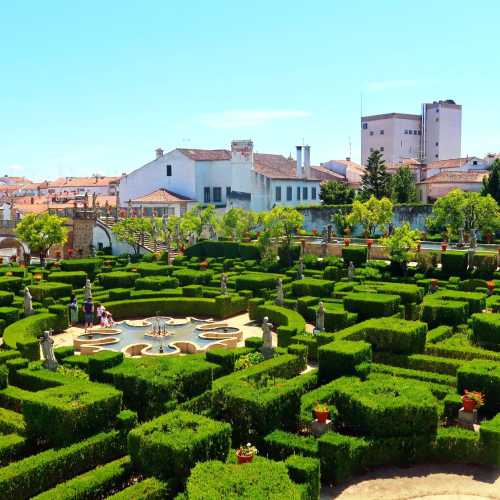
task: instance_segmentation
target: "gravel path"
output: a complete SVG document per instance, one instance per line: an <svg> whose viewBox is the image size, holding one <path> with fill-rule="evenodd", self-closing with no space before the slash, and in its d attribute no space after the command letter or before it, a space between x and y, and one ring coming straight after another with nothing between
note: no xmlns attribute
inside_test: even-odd
<svg viewBox="0 0 500 500"><path fill-rule="evenodd" d="M455 464L449 465L425 465L408 468L398 468L394 467L379 469L358 477L335 488L323 488L320 500L381 500L469 500L500 499L500 468L493 468Z"/></svg>

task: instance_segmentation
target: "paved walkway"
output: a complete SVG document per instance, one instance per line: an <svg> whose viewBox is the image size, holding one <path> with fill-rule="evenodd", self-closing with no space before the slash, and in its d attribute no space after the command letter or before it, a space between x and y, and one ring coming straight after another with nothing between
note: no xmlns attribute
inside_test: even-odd
<svg viewBox="0 0 500 500"><path fill-rule="evenodd" d="M500 499L500 468L491 468L480 466L472 466L457 464L448 465L425 465L408 468L400 468L392 467L380 469L354 478L350 481L335 488L323 488L321 500L333 499L340 500L445 500L469 500Z"/></svg>

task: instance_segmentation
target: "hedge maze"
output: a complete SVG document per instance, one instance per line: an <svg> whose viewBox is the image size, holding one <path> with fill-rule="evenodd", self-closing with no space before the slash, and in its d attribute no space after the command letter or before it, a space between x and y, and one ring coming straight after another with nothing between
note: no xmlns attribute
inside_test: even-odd
<svg viewBox="0 0 500 500"><path fill-rule="evenodd" d="M420 273L412 268L403 276L392 276L389 263L367 261L366 248L353 246L345 250L344 259L303 256L303 279L298 279L298 261L289 267L264 268L255 245L220 241L195 244L168 266L164 256L147 255L136 261L107 255L50 263L47 269L0 266L0 328L4 334L0 355L0 490L8 499L131 499L318 499L321 485L337 484L374 467L426 463L470 463L500 466L500 288L487 282L500 279L499 272L475 258L476 269L467 269L462 254L443 253L443 266ZM40 359L38 335L48 328L60 333L67 327L69 295L75 293L81 304L86 277L92 279L94 301L103 303L118 320L160 315L227 318L247 312L256 323L268 317L279 339L273 358L260 356L261 337L246 338L244 347L210 350L202 354L129 358L117 351L103 351L89 356L76 354L71 346L57 349L58 371L45 370ZM475 428L457 425L464 391L479 391L485 396ZM236 450L249 442L259 450L251 463L237 464ZM34 313L24 318L23 289L27 285L32 293ZM311 332L321 302L324 309L324 331ZM315 409L327 405L328 419L322 428L315 419ZM276 303L277 280L282 279L284 300ZM221 273L228 276L228 293L221 296ZM353 261L357 267L355 277L348 278L347 263Z"/></svg>

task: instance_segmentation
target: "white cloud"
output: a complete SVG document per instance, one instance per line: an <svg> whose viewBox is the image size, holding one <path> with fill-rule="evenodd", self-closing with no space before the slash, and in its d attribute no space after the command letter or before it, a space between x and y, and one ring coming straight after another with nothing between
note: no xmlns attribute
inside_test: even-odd
<svg viewBox="0 0 500 500"><path fill-rule="evenodd" d="M368 90L375 91L382 91L401 88L416 87L420 82L417 80L387 80L385 81L379 81L369 82L366 86Z"/></svg>
<svg viewBox="0 0 500 500"><path fill-rule="evenodd" d="M229 110L227 111L217 112L201 115L200 119L202 123L212 128L227 128L250 127L258 126L271 121L298 118L303 118L311 116L311 113L305 111L295 110L258 111Z"/></svg>
<svg viewBox="0 0 500 500"><path fill-rule="evenodd" d="M19 172L23 171L25 167L21 165L17 164L12 164L7 167L8 170L15 172Z"/></svg>

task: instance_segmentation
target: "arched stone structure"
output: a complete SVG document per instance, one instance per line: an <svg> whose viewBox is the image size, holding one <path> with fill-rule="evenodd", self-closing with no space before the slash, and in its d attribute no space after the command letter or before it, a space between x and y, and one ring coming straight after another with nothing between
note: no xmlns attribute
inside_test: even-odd
<svg viewBox="0 0 500 500"><path fill-rule="evenodd" d="M24 260L25 256L30 254L30 250L28 246L22 241L13 236L0 236L0 249L6 249L11 248L16 250L17 259L20 263Z"/></svg>

